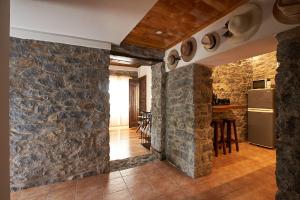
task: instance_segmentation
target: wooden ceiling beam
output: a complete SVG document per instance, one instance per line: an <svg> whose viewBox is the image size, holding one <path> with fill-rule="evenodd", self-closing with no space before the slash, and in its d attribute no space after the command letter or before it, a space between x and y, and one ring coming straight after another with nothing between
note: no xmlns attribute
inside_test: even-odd
<svg viewBox="0 0 300 200"><path fill-rule="evenodd" d="M162 61L165 55L165 54L164 50L162 50L151 48L146 48L133 45L129 44L121 44L120 46L112 44L111 51L111 55L117 55L124 56L141 59L148 59L153 60Z"/></svg>
<svg viewBox="0 0 300 200"><path fill-rule="evenodd" d="M139 65L141 66L142 65L150 66L155 64L159 62L163 62L161 60L145 59L135 57L131 57L119 55L112 55L111 53L110 58L110 59L114 61L115 62L119 61L121 63L127 63Z"/></svg>
<svg viewBox="0 0 300 200"><path fill-rule="evenodd" d="M151 66L159 62L162 62L164 57L164 51L159 50L155 49L139 47L133 45L129 45L123 44L119 46L117 45L112 45L112 47L110 53L110 64L114 65L131 67L135 67L137 68L143 65L146 66Z"/></svg>

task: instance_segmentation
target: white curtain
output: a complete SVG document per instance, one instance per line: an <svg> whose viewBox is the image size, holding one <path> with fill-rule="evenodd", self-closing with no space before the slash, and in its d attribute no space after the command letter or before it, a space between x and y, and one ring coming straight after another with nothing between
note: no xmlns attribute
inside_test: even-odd
<svg viewBox="0 0 300 200"><path fill-rule="evenodd" d="M121 76L110 76L109 88L110 100L110 127L123 126L128 126L129 124L129 77Z"/></svg>

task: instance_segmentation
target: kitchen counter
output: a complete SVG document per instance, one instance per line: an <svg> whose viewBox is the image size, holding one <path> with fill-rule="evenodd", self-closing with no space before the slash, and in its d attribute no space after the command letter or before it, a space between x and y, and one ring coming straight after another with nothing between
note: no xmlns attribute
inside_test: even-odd
<svg viewBox="0 0 300 200"><path fill-rule="evenodd" d="M225 112L231 110L235 109L239 109L246 108L245 106L239 105L235 105L232 104L228 105L216 105L212 106L213 113Z"/></svg>

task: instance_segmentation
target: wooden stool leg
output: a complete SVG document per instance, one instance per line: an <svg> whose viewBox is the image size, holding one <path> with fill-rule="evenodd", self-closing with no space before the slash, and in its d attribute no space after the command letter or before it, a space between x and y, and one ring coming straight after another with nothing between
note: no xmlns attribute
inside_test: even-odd
<svg viewBox="0 0 300 200"><path fill-rule="evenodd" d="M223 148L223 154L226 155L226 146L225 142L224 129L224 123L223 123L219 126L221 126L221 140Z"/></svg>
<svg viewBox="0 0 300 200"><path fill-rule="evenodd" d="M215 124L213 123L211 123L211 125L214 131L213 144L213 148L215 151L215 144L216 146L215 139Z"/></svg>
<svg viewBox="0 0 300 200"><path fill-rule="evenodd" d="M237 123L233 122L234 134L235 139L236 151L239 151L238 137L237 136L236 124Z"/></svg>
<svg viewBox="0 0 300 200"><path fill-rule="evenodd" d="M215 150L215 156L218 157L218 126L215 122L214 129L214 138L215 148L214 146Z"/></svg>
<svg viewBox="0 0 300 200"><path fill-rule="evenodd" d="M229 149L229 153L231 153L231 124L229 121L227 124L227 140Z"/></svg>

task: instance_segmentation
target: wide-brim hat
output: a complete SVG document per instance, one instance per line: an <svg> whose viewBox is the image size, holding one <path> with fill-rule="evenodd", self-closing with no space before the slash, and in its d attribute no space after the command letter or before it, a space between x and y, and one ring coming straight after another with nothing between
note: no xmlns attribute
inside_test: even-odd
<svg viewBox="0 0 300 200"><path fill-rule="evenodd" d="M181 58L186 62L188 62L192 60L195 55L195 54L197 50L197 43L195 39L196 38L190 38L182 42L181 47Z"/></svg>
<svg viewBox="0 0 300 200"><path fill-rule="evenodd" d="M179 55L177 51L178 50L172 49L174 50L171 50L167 57L167 66L169 70L171 70L175 69L178 64L178 63L180 59Z"/></svg>
<svg viewBox="0 0 300 200"><path fill-rule="evenodd" d="M204 49L211 52L211 51L215 51L219 46L220 42L220 37L218 33L214 32L210 33L209 33L203 36L201 40L201 43Z"/></svg>
<svg viewBox="0 0 300 200"><path fill-rule="evenodd" d="M236 43L248 40L249 39L257 32L262 22L262 9L257 5L252 3L248 3L240 7L238 11L239 13L231 18L228 22L228 29L231 34L230 41L232 41Z"/></svg>
<svg viewBox="0 0 300 200"><path fill-rule="evenodd" d="M286 24L300 24L300 4L299 0L293 0L295 1L288 0L290 1L282 0L276 0L276 1L273 7L273 14L276 19L280 22Z"/></svg>

